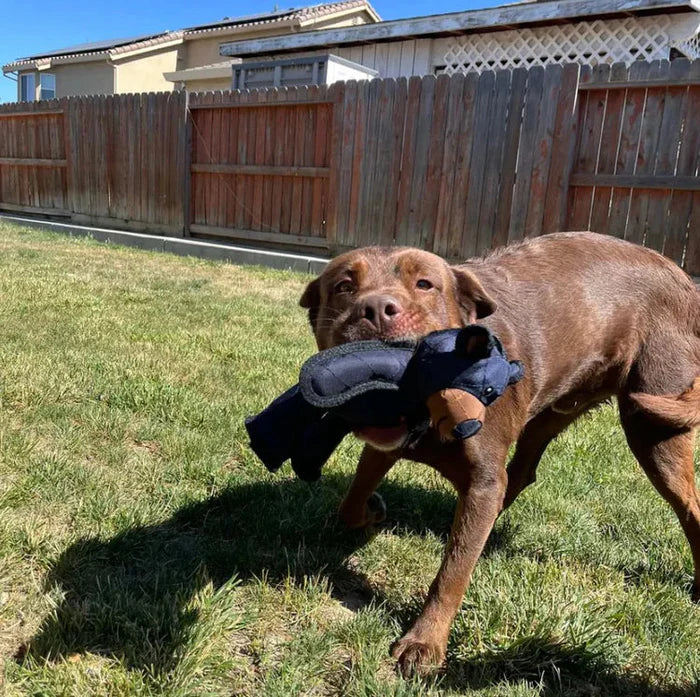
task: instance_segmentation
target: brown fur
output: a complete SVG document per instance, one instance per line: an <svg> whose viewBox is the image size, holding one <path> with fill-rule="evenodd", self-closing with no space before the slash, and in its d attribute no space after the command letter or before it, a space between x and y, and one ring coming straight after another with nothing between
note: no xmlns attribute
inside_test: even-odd
<svg viewBox="0 0 700 697"><path fill-rule="evenodd" d="M694 483L693 454L695 429L700 423L700 295L690 279L671 262L655 252L620 240L591 233L558 233L513 245L455 267L426 252L404 248L366 248L339 256L306 290L300 304L307 308L319 348L370 338L420 337L434 330L460 326L478 320L500 336L510 358L524 361L527 376L488 409L480 433L462 443L444 443L430 431L414 449L403 448L401 443L372 442L365 448L354 480L340 508L340 515L351 528L365 526L383 517L383 506L374 489L398 458L428 463L453 483L458 493L457 509L442 566L431 587L423 611L393 651L404 673L420 672L443 661L450 624L461 603L473 569L497 516L535 477L536 466L549 442L585 411L601 401L616 395L629 445L652 482L676 511L692 550L695 567L694 594L700 593L700 499ZM517 446L506 470L506 455L512 442Z"/></svg>

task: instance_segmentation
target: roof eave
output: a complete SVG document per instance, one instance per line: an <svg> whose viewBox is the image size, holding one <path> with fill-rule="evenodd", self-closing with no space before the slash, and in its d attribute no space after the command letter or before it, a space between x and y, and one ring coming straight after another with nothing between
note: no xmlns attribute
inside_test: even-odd
<svg viewBox="0 0 700 697"><path fill-rule="evenodd" d="M210 36L214 35L244 33L252 31L269 29L275 29L279 27L300 26L299 19L294 17L273 21L264 21L233 25L217 28L213 28L198 30L192 29L184 31L184 40L192 40L197 39L204 35Z"/></svg>
<svg viewBox="0 0 700 697"><path fill-rule="evenodd" d="M483 31L501 30L518 26L557 23L565 20L582 21L592 16L619 15L653 12L661 13L669 9L694 11L700 11L700 0L552 0L548 2L530 2L485 9L406 19L342 28L311 31L283 36L224 43L220 49L221 56L269 55L330 46L353 45L414 38L426 38Z"/></svg>
<svg viewBox="0 0 700 697"><path fill-rule="evenodd" d="M178 71L168 72L163 73L165 80L172 82L184 82L209 79L232 78L232 65L242 62L239 60L233 59L231 63L226 66L221 66L206 68L203 67L186 69Z"/></svg>
<svg viewBox="0 0 700 697"><path fill-rule="evenodd" d="M349 15L356 15L365 12L373 19L374 23L380 22L381 19L368 3L366 6L357 6L346 8L342 10L319 16L311 16L307 18L302 18L299 22L299 26L304 28L311 27L320 22L325 22L345 17Z"/></svg>
<svg viewBox="0 0 700 697"><path fill-rule="evenodd" d="M100 61L109 60L109 51L102 51L90 53L59 56L53 56L49 58L14 62L4 65L2 69L3 73L30 70L35 70L40 71L52 68L57 65Z"/></svg>
<svg viewBox="0 0 700 697"><path fill-rule="evenodd" d="M14 72L20 70L44 70L57 65L100 61L104 60L111 61L129 58L140 54L152 52L177 45L183 43L183 38L181 32L172 32L167 34L160 35L148 40L144 40L98 51L89 51L77 53L68 53L12 62L3 66L3 73Z"/></svg>
<svg viewBox="0 0 700 697"><path fill-rule="evenodd" d="M135 47L127 50L110 49L109 54L113 62L148 53L150 53L169 48L182 44L185 39L181 36L176 36L169 40L142 46L133 45Z"/></svg>

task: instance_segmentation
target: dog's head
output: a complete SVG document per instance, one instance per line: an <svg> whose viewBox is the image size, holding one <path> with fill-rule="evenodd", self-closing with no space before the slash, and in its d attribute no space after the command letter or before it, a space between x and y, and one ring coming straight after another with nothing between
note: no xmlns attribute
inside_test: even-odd
<svg viewBox="0 0 700 697"><path fill-rule="evenodd" d="M475 276L465 268L450 266L438 256L418 249L369 247L342 254L330 262L322 274L308 285L300 301L301 306L308 309L310 323L320 350L348 342L371 339L396 340L417 340L435 330L461 327L493 313L496 306Z"/></svg>

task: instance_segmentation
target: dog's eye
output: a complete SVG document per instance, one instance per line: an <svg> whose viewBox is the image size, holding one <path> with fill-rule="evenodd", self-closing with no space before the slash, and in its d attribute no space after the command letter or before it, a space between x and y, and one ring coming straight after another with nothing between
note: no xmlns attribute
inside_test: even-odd
<svg viewBox="0 0 700 697"><path fill-rule="evenodd" d="M419 279L416 284L416 288L423 290L429 290L433 288L433 284L429 281L426 279Z"/></svg>
<svg viewBox="0 0 700 697"><path fill-rule="evenodd" d="M351 281L346 280L340 282L335 285L334 290L336 294L349 293L354 292L354 287Z"/></svg>

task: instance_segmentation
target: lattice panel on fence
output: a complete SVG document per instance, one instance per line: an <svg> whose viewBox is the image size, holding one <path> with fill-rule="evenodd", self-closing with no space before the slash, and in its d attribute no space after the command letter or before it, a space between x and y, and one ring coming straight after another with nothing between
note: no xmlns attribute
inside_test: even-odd
<svg viewBox="0 0 700 697"><path fill-rule="evenodd" d="M692 57L697 57L700 47L698 43L697 24L689 23L685 16L660 15L652 17L633 17L616 20L604 20L470 35L452 41L444 57L444 72L449 74L505 68L575 62L591 65L620 62L628 64L636 60L667 59L672 46Z"/></svg>
<svg viewBox="0 0 700 697"><path fill-rule="evenodd" d="M672 46L677 49L690 59L696 59L700 58L700 33L697 33L684 40L677 40L672 43Z"/></svg>

